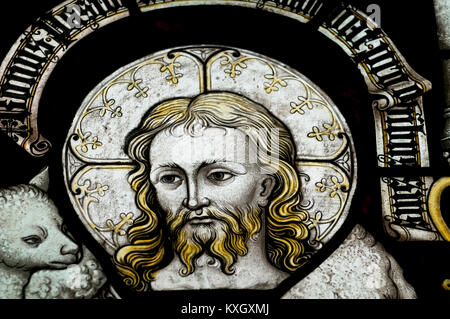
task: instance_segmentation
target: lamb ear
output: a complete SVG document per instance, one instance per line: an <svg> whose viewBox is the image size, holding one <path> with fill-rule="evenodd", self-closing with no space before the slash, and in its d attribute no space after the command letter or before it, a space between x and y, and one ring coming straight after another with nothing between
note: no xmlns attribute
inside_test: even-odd
<svg viewBox="0 0 450 319"><path fill-rule="evenodd" d="M48 166L41 170L41 172L40 173L30 180L29 184L33 185L37 187L45 192L47 192L49 187L49 175Z"/></svg>

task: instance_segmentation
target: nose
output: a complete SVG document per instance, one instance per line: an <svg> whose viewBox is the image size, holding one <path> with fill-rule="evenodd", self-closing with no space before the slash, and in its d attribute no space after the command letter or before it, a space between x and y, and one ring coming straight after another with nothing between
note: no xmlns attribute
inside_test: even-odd
<svg viewBox="0 0 450 319"><path fill-rule="evenodd" d="M203 207L205 207L209 205L209 201L207 198L203 198L203 200L201 201L191 198L185 198L183 201L183 206L191 210L197 210Z"/></svg>
<svg viewBox="0 0 450 319"><path fill-rule="evenodd" d="M77 255L79 251L79 249L78 245L71 241L67 240L68 241L64 243L61 248L60 251L62 255L67 255L71 254L73 255Z"/></svg>
<svg viewBox="0 0 450 319"><path fill-rule="evenodd" d="M191 210L197 210L210 204L210 200L206 197L202 195L199 191L198 182L192 180L187 182L187 197L182 201L183 206Z"/></svg>

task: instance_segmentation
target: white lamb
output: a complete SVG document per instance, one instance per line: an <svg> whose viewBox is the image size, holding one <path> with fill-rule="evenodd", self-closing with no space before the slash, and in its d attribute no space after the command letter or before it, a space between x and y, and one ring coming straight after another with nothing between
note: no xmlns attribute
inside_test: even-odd
<svg viewBox="0 0 450 319"><path fill-rule="evenodd" d="M62 270L44 270L38 271L32 275L29 283L26 287L24 295L26 299L87 299L99 297L98 295L103 292L108 292L107 288L112 289L112 287L104 287L107 280L102 268L92 253L84 246L82 246L83 254L82 260L77 264L73 264Z"/></svg>
<svg viewBox="0 0 450 319"><path fill-rule="evenodd" d="M34 178L29 185L23 185L13 186L6 189L0 189L0 223L1 227L0 236L0 298L23 298L25 288L33 272L42 269L65 269L69 265L77 262L78 258L79 247L63 232L63 222L54 203L46 194L48 186L48 172L44 171Z"/></svg>

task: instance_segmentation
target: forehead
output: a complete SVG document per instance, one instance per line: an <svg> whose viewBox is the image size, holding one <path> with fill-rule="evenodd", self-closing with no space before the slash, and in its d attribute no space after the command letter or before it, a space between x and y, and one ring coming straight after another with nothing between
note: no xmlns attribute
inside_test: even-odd
<svg viewBox="0 0 450 319"><path fill-rule="evenodd" d="M3 225L8 225L12 224L16 225L39 224L45 224L61 220L56 207L52 202L45 202L36 198L15 198L13 202L6 205L2 205L0 208L0 221L2 221Z"/></svg>
<svg viewBox="0 0 450 319"><path fill-rule="evenodd" d="M244 163L248 157L246 154L253 152L254 147L249 142L245 133L238 129L224 127L220 128L213 127L196 130L194 134L189 134L181 125L172 130L166 130L161 132L156 135L150 146L150 162L154 165L160 163L199 163L207 161L224 160L235 162Z"/></svg>

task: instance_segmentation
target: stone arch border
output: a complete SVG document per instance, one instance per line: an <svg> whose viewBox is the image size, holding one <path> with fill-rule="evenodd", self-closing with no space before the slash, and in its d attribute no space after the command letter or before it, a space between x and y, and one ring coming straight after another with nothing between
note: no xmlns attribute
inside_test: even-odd
<svg viewBox="0 0 450 319"><path fill-rule="evenodd" d="M280 0L276 1L254 0L106 0L68 0L47 12L29 26L13 45L0 67L0 129L31 155L37 157L45 155L51 147L51 142L40 134L37 122L41 96L48 78L58 62L75 43L104 26L132 15L170 7L212 5L230 5L268 11L294 19L319 31L344 50L362 74L372 99L372 107L375 120L378 163L378 167L415 169L430 166L428 153L427 132L424 120L423 94L431 89L431 83L416 73L409 65L385 32L362 12L349 4L322 0ZM385 228L389 235L399 240L442 240L449 237L441 234L434 225L428 209L428 196L434 179L427 176L403 177L387 174L381 178L382 211Z"/></svg>

